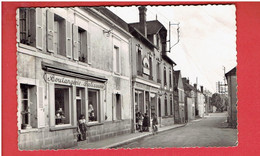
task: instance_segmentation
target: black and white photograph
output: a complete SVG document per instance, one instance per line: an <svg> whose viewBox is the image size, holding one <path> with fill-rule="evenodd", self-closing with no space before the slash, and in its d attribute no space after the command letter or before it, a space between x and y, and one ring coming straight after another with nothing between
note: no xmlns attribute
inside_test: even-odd
<svg viewBox="0 0 260 156"><path fill-rule="evenodd" d="M238 146L237 93L236 11L235 5L185 5L149 6L136 6L56 7L18 8L16 12L17 66L17 107L18 147L20 151L43 150L76 149L166 148L203 147L233 147Z"/></svg>

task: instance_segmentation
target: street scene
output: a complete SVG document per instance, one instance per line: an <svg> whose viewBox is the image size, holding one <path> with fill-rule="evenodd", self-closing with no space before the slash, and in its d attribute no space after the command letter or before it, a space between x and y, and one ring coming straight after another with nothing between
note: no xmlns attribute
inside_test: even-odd
<svg viewBox="0 0 260 156"><path fill-rule="evenodd" d="M224 112L225 113L211 113L203 119L198 119L193 121L189 123L184 127L179 128L170 130L154 135L140 139L124 145L124 144L115 148L156 148L179 147L224 147L237 146L237 129L231 129L227 127L226 118L228 113Z"/></svg>
<svg viewBox="0 0 260 156"><path fill-rule="evenodd" d="M17 111L18 145L19 150L76 149L123 148L189 147L222 147L237 146L237 124L237 97L236 36L235 5L202 5L200 6L159 6L99 7L41 8L18 8L16 12L17 40Z"/></svg>

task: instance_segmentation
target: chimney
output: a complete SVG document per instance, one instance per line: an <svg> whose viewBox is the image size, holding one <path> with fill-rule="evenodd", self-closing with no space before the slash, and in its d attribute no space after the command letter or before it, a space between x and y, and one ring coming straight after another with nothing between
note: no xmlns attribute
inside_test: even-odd
<svg viewBox="0 0 260 156"><path fill-rule="evenodd" d="M203 94L203 86L199 86L201 87L201 91Z"/></svg>
<svg viewBox="0 0 260 156"><path fill-rule="evenodd" d="M187 82L188 85L189 83L189 79L188 78L186 82Z"/></svg>
<svg viewBox="0 0 260 156"><path fill-rule="evenodd" d="M197 84L195 82L194 87L196 90L197 88Z"/></svg>
<svg viewBox="0 0 260 156"><path fill-rule="evenodd" d="M147 29L146 18L146 14L147 8L145 6L141 6L137 9L139 9L139 22L141 34L142 32L144 36L147 37Z"/></svg>

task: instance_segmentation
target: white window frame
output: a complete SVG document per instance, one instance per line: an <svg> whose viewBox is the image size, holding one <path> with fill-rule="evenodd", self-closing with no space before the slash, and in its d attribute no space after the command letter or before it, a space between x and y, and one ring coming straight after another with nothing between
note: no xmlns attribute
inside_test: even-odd
<svg viewBox="0 0 260 156"><path fill-rule="evenodd" d="M120 70L121 66L119 65L121 65L120 58L120 47L115 45L113 47L113 63L114 73L119 74L120 74Z"/></svg>
<svg viewBox="0 0 260 156"><path fill-rule="evenodd" d="M21 77L17 77L18 80L17 85L18 104L18 112L17 110L18 123L17 121L18 130L20 130L20 132L24 132L37 130L42 126L39 126L38 115L37 118L37 127L33 127L29 129L21 129L21 125L22 121L21 112L22 108L21 107L22 105L21 100L22 102L21 95L21 90L20 86L21 84L36 87L36 93L35 93L36 95L39 89L39 80L35 79ZM36 106L37 116L38 114L38 108L39 98L37 94L36 97ZM45 118L44 121L42 122L45 122Z"/></svg>
<svg viewBox="0 0 260 156"><path fill-rule="evenodd" d="M102 109L101 103L102 99L101 98L102 96L101 89L94 88L90 87L91 88L87 88L87 104L86 109L87 107L87 111L86 115L87 113L86 119L87 117L87 122L89 125L101 123L102 120L100 119L102 118L101 113L103 112ZM88 109L89 105L89 97L88 93L89 91L93 91L97 93L97 116L96 114L97 118L96 121L89 121L89 116L88 112L89 113Z"/></svg>
<svg viewBox="0 0 260 156"><path fill-rule="evenodd" d="M73 106L72 98L72 94L73 94L72 90L72 86L65 85L55 84L54 85L54 109L53 107L54 111L54 115L53 113L54 121L54 127L63 127L72 126L73 124L73 114L75 113L72 113L72 106L73 108L72 104ZM55 104L55 90L56 86L55 88L56 85L61 87L68 88L69 90L69 116L70 114L69 119L69 123L67 124L56 125L56 119Z"/></svg>
<svg viewBox="0 0 260 156"><path fill-rule="evenodd" d="M43 49L44 40L43 39L43 21L44 23L43 16L44 16L42 8L18 8L16 13L18 14L16 15L17 21L17 41L19 44L31 47L37 48L41 50ZM30 20L31 17L29 11L27 10L32 9L34 9L34 18L36 19L32 19L36 22L34 23L33 23L35 30L32 30L30 31L34 31L35 35L34 33L33 36L35 40L32 45L29 43L28 45L24 43L21 43L21 38L20 27L21 29L20 16L21 16L20 13L21 9L26 9L26 15L25 24L26 30L25 35L27 35L26 38L27 40L29 33L30 29L31 29L30 22L27 21ZM40 35L40 38L37 36Z"/></svg>

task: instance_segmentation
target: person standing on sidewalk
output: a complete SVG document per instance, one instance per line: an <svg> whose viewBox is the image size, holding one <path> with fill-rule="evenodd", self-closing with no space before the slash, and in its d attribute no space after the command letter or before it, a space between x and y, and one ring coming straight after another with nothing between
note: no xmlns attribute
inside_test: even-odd
<svg viewBox="0 0 260 156"><path fill-rule="evenodd" d="M78 122L78 134L79 132L78 137L78 141L82 141L86 140L86 133L87 129L85 116L82 114L80 117L80 118Z"/></svg>
<svg viewBox="0 0 260 156"><path fill-rule="evenodd" d="M146 112L144 117L143 124L143 131L149 132L149 128L150 124L148 115L147 114Z"/></svg>
<svg viewBox="0 0 260 156"><path fill-rule="evenodd" d="M157 116L155 113L153 117L152 124L153 134L157 133L158 129L157 124L158 126L158 121Z"/></svg>
<svg viewBox="0 0 260 156"><path fill-rule="evenodd" d="M142 132L143 130L143 125L142 127L143 123L143 116L141 112L138 112L138 123L139 131Z"/></svg>

